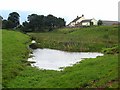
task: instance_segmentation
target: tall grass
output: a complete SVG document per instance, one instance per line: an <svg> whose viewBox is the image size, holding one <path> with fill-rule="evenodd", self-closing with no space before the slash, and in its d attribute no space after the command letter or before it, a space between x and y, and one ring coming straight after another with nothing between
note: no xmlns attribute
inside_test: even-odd
<svg viewBox="0 0 120 90"><path fill-rule="evenodd" d="M27 33L32 36L31 37L35 38L35 40L39 43L38 46L38 47L43 48L52 48L64 50L69 51L82 51L87 52L85 51L93 52L97 51L100 52L102 48L108 48L112 47L116 44L118 43L118 28L111 26L113 27L109 26L99 26L101 27L97 27L81 28L65 28L52 31L54 32L44 33Z"/></svg>

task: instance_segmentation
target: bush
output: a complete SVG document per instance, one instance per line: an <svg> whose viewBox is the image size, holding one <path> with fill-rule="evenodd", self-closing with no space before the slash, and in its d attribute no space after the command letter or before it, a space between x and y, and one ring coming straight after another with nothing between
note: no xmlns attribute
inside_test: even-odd
<svg viewBox="0 0 120 90"><path fill-rule="evenodd" d="M119 49L120 49L118 46L119 45L115 46L111 48L103 48L102 51L103 53L108 54L115 54L119 53Z"/></svg>

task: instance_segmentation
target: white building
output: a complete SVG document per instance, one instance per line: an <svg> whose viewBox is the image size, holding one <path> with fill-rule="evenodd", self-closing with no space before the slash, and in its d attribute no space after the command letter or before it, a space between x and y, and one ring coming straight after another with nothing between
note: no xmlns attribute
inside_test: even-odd
<svg viewBox="0 0 120 90"><path fill-rule="evenodd" d="M97 25L97 20L93 19L95 18L91 19L85 19L84 15L83 15L80 17L76 16L78 17L75 19L66 26L71 27L75 27L84 26Z"/></svg>
<svg viewBox="0 0 120 90"><path fill-rule="evenodd" d="M74 27L78 24L83 20L85 20L84 15L83 15L80 17L76 16L78 17L75 19L66 26L73 27Z"/></svg>
<svg viewBox="0 0 120 90"><path fill-rule="evenodd" d="M86 19L81 21L81 25L84 26L85 26L97 25L97 19L96 21L93 17L93 19Z"/></svg>

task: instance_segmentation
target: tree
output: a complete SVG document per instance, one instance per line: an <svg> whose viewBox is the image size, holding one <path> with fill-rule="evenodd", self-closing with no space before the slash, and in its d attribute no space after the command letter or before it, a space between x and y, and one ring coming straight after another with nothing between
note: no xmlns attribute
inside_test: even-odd
<svg viewBox="0 0 120 90"><path fill-rule="evenodd" d="M44 16L42 15L32 14L28 16L28 18L29 28L30 28L34 31L42 31L42 27L44 27Z"/></svg>
<svg viewBox="0 0 120 90"><path fill-rule="evenodd" d="M11 12L13 13L10 13L8 17L8 21L10 25L9 28L14 28L18 26L19 25L20 25L19 19L20 15L16 12Z"/></svg>
<svg viewBox="0 0 120 90"><path fill-rule="evenodd" d="M65 26L66 23L64 19L60 18L58 18L57 22L57 26L60 28Z"/></svg>
<svg viewBox="0 0 120 90"><path fill-rule="evenodd" d="M3 17L1 15L0 17L0 30L2 27L2 21Z"/></svg>
<svg viewBox="0 0 120 90"><path fill-rule="evenodd" d="M31 32L33 30L29 29L29 23L26 21L22 23L21 30L23 32Z"/></svg>
<svg viewBox="0 0 120 90"><path fill-rule="evenodd" d="M102 20L98 20L98 25L102 25L103 24Z"/></svg>
<svg viewBox="0 0 120 90"><path fill-rule="evenodd" d="M3 20L2 23L2 28L4 29L8 29L6 28L7 26L7 20Z"/></svg>
<svg viewBox="0 0 120 90"><path fill-rule="evenodd" d="M65 22L66 23L64 19L60 18L58 18L50 14L46 17L46 26L48 26L50 30L54 29L55 28L59 28L65 26Z"/></svg>
<svg viewBox="0 0 120 90"><path fill-rule="evenodd" d="M12 21L4 20L2 22L2 28L5 29L11 29L11 25L12 27L13 25Z"/></svg>
<svg viewBox="0 0 120 90"><path fill-rule="evenodd" d="M50 14L46 16L42 15L32 14L30 16L29 14L27 18L28 20L29 21L25 21L23 24L23 30L27 31L25 30L30 31L50 31L54 29L55 28L57 28L65 26L65 20L61 18L58 18Z"/></svg>
<svg viewBox="0 0 120 90"><path fill-rule="evenodd" d="M50 32L53 28L57 27L56 20L57 22L57 17L54 16L50 14L47 16L46 17L45 24L47 28L48 26L48 28Z"/></svg>

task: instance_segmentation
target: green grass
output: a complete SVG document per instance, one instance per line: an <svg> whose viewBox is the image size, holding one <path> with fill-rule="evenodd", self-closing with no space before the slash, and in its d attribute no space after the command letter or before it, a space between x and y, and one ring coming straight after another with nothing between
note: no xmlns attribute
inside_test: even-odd
<svg viewBox="0 0 120 90"><path fill-rule="evenodd" d="M65 28L57 30L52 31L54 32L44 33L27 33L30 35L39 43L38 46L38 47L43 48L51 48L63 50L68 51L75 51L94 52L96 51L101 52L101 49L104 48L110 48L114 46L114 45L118 43L118 28L114 26L115 27L108 26L110 27L106 26L102 26L98 27L82 28Z"/></svg>
<svg viewBox="0 0 120 90"><path fill-rule="evenodd" d="M60 72L58 71L40 70L35 68L31 68L29 67L24 70L21 74L14 79L10 81L7 87L16 88L51 88L82 88L80 87L85 88L93 87L91 88L103 87L101 88L110 87L115 88L119 86L114 86L117 85L118 83L118 73L117 68L118 68L117 64L118 62L117 55L113 56L114 55L104 55L106 56L96 58L94 59L87 59L80 62L80 64L77 64L72 67L68 67L64 69L66 70ZM109 85L109 82L111 82L111 85ZM113 86L113 83L117 83L114 85Z"/></svg>
<svg viewBox="0 0 120 90"><path fill-rule="evenodd" d="M2 40L3 48L3 64L2 62L3 70L3 86L8 88L108 88L106 87L113 88L118 88L118 54L114 53L106 54L104 56L95 58L93 59L86 59L71 67L67 67L63 71L45 70L40 70L36 68L30 67L32 66L27 65L26 59L28 55L27 44L28 40L29 42L29 37L26 35L19 32L4 30L3 33ZM80 28L82 29L76 28L65 28L57 30L51 31L53 32L39 33L28 33L34 38L35 38L38 43L38 47L45 48L53 48L62 50L73 51L92 51L99 52L104 51L111 52L111 50L114 50L118 42L118 30L116 26L100 26L101 27ZM107 48L109 49L104 49Z"/></svg>
<svg viewBox="0 0 120 90"><path fill-rule="evenodd" d="M19 32L12 31L6 30L2 30L2 60L3 58L2 64L2 68L3 74L2 72L3 83L2 81L4 87L5 85L5 84L9 82L9 81L20 73L20 71L22 71L26 65L25 64L27 63L24 63L28 55L29 51L27 49L27 42L29 41L29 37Z"/></svg>

